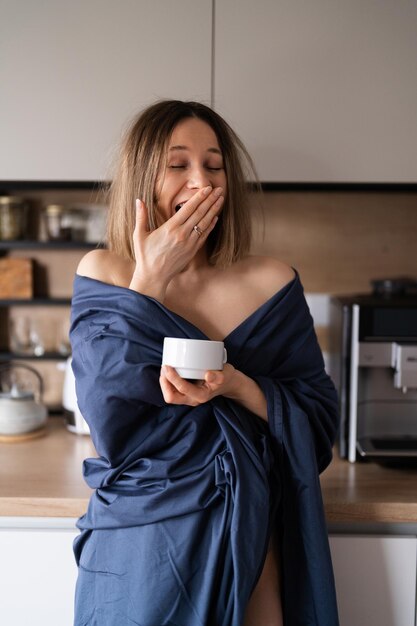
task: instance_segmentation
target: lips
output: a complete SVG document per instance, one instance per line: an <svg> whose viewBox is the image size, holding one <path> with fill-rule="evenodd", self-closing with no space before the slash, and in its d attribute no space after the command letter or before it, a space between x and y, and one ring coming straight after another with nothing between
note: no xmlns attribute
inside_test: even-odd
<svg viewBox="0 0 417 626"><path fill-rule="evenodd" d="M186 201L185 201L178 203L175 207L175 212L176 212L184 205Z"/></svg>

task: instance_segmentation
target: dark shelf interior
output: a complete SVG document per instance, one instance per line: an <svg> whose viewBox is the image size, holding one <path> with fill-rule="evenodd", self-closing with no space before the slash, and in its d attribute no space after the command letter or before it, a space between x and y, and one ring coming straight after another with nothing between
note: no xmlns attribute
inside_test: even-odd
<svg viewBox="0 0 417 626"><path fill-rule="evenodd" d="M400 183L396 182L353 182L349 181L329 182L314 182L308 181L261 181L262 191L269 192L279 191L302 192L372 192L416 193L417 189L417 183L413 181ZM52 190L76 191L81 190L91 191L108 190L111 181L72 181L54 180L50 181L42 180L0 180L0 195L17 191L22 192ZM255 186L253 182L248 182L249 189Z"/></svg>
<svg viewBox="0 0 417 626"><path fill-rule="evenodd" d="M42 297L36 298L31 299L0 299L0 307L19 306L71 306L71 298L52 298Z"/></svg>
<svg viewBox="0 0 417 626"><path fill-rule="evenodd" d="M14 240L12 241L0 241L0 250L32 249L68 250L74 249L91 249L104 247L104 244L92 242L61 241L47 241L25 240Z"/></svg>
<svg viewBox="0 0 417 626"><path fill-rule="evenodd" d="M57 352L47 352L42 356L19 354L7 351L0 351L0 362L10 361L15 360L30 360L34 361L45 360L54 360L58 361L67 359L69 355L63 355Z"/></svg>
<svg viewBox="0 0 417 626"><path fill-rule="evenodd" d="M25 191L64 190L75 191L82 190L93 191L101 189L107 189L109 186L109 182L103 181L77 181L67 180L69 181L55 180L50 181L42 180L22 180L0 180L0 193L3 193L11 191Z"/></svg>

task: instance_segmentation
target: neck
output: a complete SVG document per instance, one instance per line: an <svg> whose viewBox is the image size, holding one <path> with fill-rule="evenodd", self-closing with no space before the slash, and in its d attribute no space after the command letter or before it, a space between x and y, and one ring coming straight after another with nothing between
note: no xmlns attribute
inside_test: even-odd
<svg viewBox="0 0 417 626"><path fill-rule="evenodd" d="M194 256L181 273L181 274L188 273L192 274L197 273L209 267L208 256L206 246L202 247L204 248L199 249L195 256Z"/></svg>

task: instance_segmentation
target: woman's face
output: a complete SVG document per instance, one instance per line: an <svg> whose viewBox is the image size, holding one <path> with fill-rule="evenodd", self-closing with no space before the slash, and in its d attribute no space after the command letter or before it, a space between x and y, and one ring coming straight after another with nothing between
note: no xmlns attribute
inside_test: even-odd
<svg viewBox="0 0 417 626"><path fill-rule="evenodd" d="M175 126L168 144L168 149L166 157L166 168L157 178L157 192L158 222L164 222L175 214L177 207L192 197L197 191L209 185L213 187L222 187L225 197L227 183L222 154L214 131L208 124L197 118L186 118Z"/></svg>

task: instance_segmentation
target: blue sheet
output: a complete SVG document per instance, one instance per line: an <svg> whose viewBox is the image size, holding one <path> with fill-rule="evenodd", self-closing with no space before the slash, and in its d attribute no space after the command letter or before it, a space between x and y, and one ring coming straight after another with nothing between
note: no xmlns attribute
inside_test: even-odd
<svg viewBox="0 0 417 626"><path fill-rule="evenodd" d="M71 341L79 407L89 425L98 457L85 460L83 467L85 480L94 491L86 514L77 523L82 532L73 545L79 570L76 594L75 626L169 626L241 626L247 602L260 574L271 534L276 534L282 559L282 597L285 626L338 626L333 576L318 474L329 464L338 423L337 394L326 372L298 275L224 338L230 363L258 382L267 397L268 423L223 396L197 407L166 405L158 383L164 336L208 339L199 329L152 298L86 277L75 276L72 309Z"/></svg>

